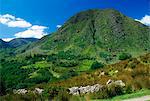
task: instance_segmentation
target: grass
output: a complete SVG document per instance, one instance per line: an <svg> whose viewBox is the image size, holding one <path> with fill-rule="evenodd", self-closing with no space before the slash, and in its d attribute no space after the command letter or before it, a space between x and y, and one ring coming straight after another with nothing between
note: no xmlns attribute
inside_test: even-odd
<svg viewBox="0 0 150 101"><path fill-rule="evenodd" d="M92 60L83 60L82 64L78 67L78 71L85 71L89 70L93 62Z"/></svg>
<svg viewBox="0 0 150 101"><path fill-rule="evenodd" d="M99 99L95 100L91 100L94 101L120 101L126 99L135 98L144 96L149 95L150 95L150 90L148 89L143 89L134 93L128 94L123 95L114 97L111 99L97 100Z"/></svg>

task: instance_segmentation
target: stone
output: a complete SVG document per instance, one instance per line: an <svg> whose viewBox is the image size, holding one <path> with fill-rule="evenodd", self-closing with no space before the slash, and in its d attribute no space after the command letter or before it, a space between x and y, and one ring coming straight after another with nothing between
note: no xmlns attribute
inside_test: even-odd
<svg viewBox="0 0 150 101"><path fill-rule="evenodd" d="M119 80L115 81L115 84L120 86L123 87L125 86L125 84L122 80Z"/></svg>
<svg viewBox="0 0 150 101"><path fill-rule="evenodd" d="M26 94L28 91L25 89L19 89L17 90L13 90L13 93L16 94Z"/></svg>
<svg viewBox="0 0 150 101"><path fill-rule="evenodd" d="M70 93L68 94L79 95L79 88L77 87L71 87L73 88L69 88Z"/></svg>
<svg viewBox="0 0 150 101"><path fill-rule="evenodd" d="M101 72L101 76L105 75L105 72Z"/></svg>
<svg viewBox="0 0 150 101"><path fill-rule="evenodd" d="M82 87L75 87L69 88L69 92L70 90L69 94L76 95L82 94L91 93L98 92L103 86L104 85L96 84L92 86L90 86L88 85L84 87L80 86Z"/></svg>
<svg viewBox="0 0 150 101"><path fill-rule="evenodd" d="M107 85L112 85L113 84L123 87L125 86L125 83L121 80L114 81L114 80L109 79L106 84Z"/></svg>
<svg viewBox="0 0 150 101"><path fill-rule="evenodd" d="M110 79L109 79L106 84L107 85L112 84L114 81Z"/></svg>
<svg viewBox="0 0 150 101"><path fill-rule="evenodd" d="M45 90L38 88L34 88L36 89L32 92L39 94L43 94L41 93Z"/></svg>

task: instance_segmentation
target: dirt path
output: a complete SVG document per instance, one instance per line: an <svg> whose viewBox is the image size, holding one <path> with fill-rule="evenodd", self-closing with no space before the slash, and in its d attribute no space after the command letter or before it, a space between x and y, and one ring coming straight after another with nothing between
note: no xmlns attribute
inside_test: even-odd
<svg viewBox="0 0 150 101"><path fill-rule="evenodd" d="M150 95L146 95L148 96L144 96L136 98L132 98L127 100L122 100L125 101L150 101Z"/></svg>

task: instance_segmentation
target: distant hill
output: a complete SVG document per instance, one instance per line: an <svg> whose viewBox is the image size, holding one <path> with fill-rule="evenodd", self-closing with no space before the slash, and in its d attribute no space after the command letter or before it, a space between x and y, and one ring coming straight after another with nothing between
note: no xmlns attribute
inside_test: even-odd
<svg viewBox="0 0 150 101"><path fill-rule="evenodd" d="M6 42L1 39L0 40L0 48L16 48L30 43L37 41L39 39L33 38L16 38L8 42Z"/></svg>
<svg viewBox="0 0 150 101"><path fill-rule="evenodd" d="M39 39L33 38L16 38L12 40L7 43L12 47L17 48L15 47L23 46L23 45L31 43L37 41Z"/></svg>
<svg viewBox="0 0 150 101"><path fill-rule="evenodd" d="M10 47L9 44L1 39L0 40L0 48L6 48Z"/></svg>

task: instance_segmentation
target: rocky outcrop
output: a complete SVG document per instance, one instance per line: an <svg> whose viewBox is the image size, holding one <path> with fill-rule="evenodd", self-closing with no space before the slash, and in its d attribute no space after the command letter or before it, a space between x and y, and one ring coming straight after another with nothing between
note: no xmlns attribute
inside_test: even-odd
<svg viewBox="0 0 150 101"><path fill-rule="evenodd" d="M107 86L108 84L108 86L113 84L123 87L125 86L125 83L121 80L114 81L114 80L109 79L106 84Z"/></svg>
<svg viewBox="0 0 150 101"><path fill-rule="evenodd" d="M89 86L81 87L83 86L79 87L75 87L69 88L69 93L73 95L76 95L89 93L98 92L103 86L104 85L96 84L92 86L87 85Z"/></svg>
<svg viewBox="0 0 150 101"><path fill-rule="evenodd" d="M33 92L37 94L43 94L41 93L45 90L39 88L35 88L35 90Z"/></svg>
<svg viewBox="0 0 150 101"><path fill-rule="evenodd" d="M28 91L25 89L19 89L17 90L13 90L13 93L16 94L26 94Z"/></svg>
<svg viewBox="0 0 150 101"><path fill-rule="evenodd" d="M31 93L38 94L42 94L44 90L39 88L35 88L33 91L31 90L22 89L14 90L13 91L14 94L25 94L30 92Z"/></svg>
<svg viewBox="0 0 150 101"><path fill-rule="evenodd" d="M106 87L111 85L114 84L118 86L124 87L125 86L125 82L124 84L122 80L119 80L115 81L110 79L110 80L107 81L106 85L94 84L96 85L91 86L87 85L89 86L81 87L83 86L79 87L72 87L67 90L69 90L69 94L76 95L90 93L98 92L99 91L100 91L105 85Z"/></svg>

